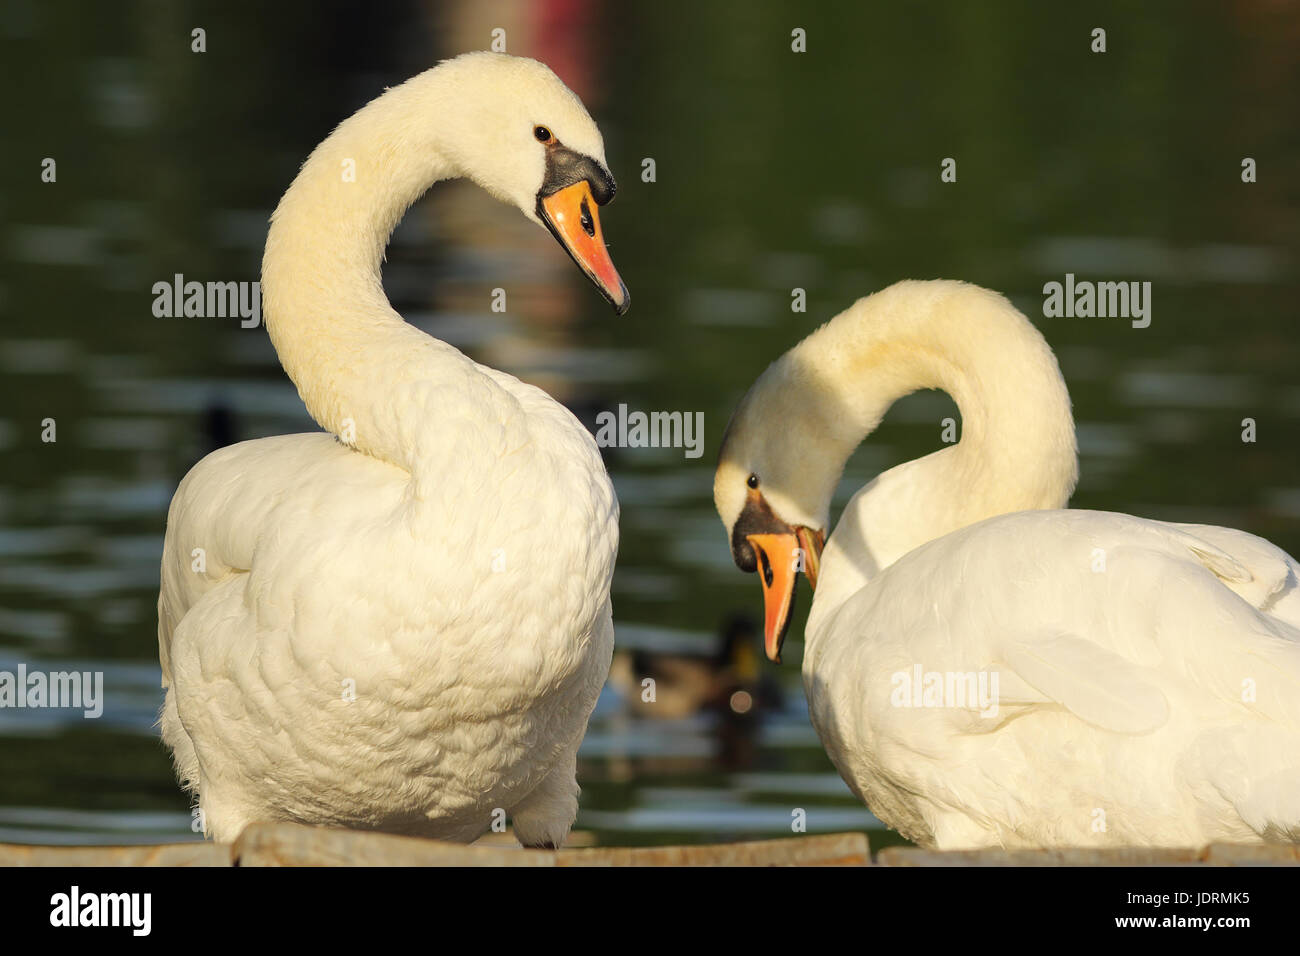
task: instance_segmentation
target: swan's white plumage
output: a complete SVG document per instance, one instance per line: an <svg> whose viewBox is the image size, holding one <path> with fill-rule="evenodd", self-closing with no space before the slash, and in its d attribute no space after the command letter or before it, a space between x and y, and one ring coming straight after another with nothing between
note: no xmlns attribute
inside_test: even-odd
<svg viewBox="0 0 1300 956"><path fill-rule="evenodd" d="M1088 511L1043 511L991 518L918 547L890 566L808 630L804 669L813 720L838 767L871 808L912 839L941 846L1151 844L1180 845L1300 836L1300 629L1257 608L1205 561L1216 545L1159 522ZM985 672L999 675L999 712L992 718L981 716L978 706L923 709L894 706L892 674L911 673L918 662L928 672ZM1095 549L1105 549L1105 572L1094 571ZM1248 552L1227 557L1249 569Z"/></svg>
<svg viewBox="0 0 1300 956"><path fill-rule="evenodd" d="M1214 841L1300 840L1300 569L1289 555L1264 540L1237 530L1159 522L1119 514L1064 510L1075 476L1073 428L1065 386L1038 332L1002 298L960 283L912 281L862 300L773 365L746 397L719 465L719 484L753 471L765 477L789 475L775 455L839 473L850 447L873 429L890 402L916 387L944 387L958 399L965 429L960 444L885 472L853 497L826 545L806 634L803 673L813 723L843 778L883 821L919 843L943 848L1074 845L1200 845ZM998 675L998 712L949 698L942 707L902 707L895 677L918 667L944 675ZM807 475L772 490L776 515L793 524L830 506L809 490ZM752 410L783 408L805 422L833 416L855 434L827 444L817 426L792 433L777 415L766 422ZM836 379L808 387L820 369ZM791 362L802 367L798 385L792 388ZM783 499L801 503L786 513L774 502Z"/></svg>
<svg viewBox="0 0 1300 956"><path fill-rule="evenodd" d="M559 845L577 813L576 752L610 663L613 637L609 590L617 544L617 503L593 438L565 409L539 390L480 365L402 322L384 298L378 270L387 236L408 205L437 179L466 173L510 201L537 189L543 176L532 125L543 121L603 162L599 133L576 99L545 67L531 61L480 54L455 59L396 88L345 122L309 159L273 219L263 270L267 325L281 359L315 418L350 444L327 434L293 435L241 443L209 454L182 481L169 510L159 605L159 643L166 699L160 724L182 779L197 792L209 836L230 841L251 821L279 820L373 828L468 841L489 828L498 812L510 814L521 843ZM340 176L340 158L356 160L357 181Z"/></svg>

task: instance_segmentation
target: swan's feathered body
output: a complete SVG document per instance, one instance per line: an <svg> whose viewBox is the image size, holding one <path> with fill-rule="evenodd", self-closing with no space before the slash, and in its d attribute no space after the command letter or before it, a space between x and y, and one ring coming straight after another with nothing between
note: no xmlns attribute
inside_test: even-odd
<svg viewBox="0 0 1300 956"><path fill-rule="evenodd" d="M377 276L383 245L405 208L435 179L481 170L447 143L476 135L473 119L507 122L493 111L522 110L524 151L541 117L604 163L598 132L573 96L541 64L479 54L449 62L393 90L343 124L310 158L274 216L263 269L267 325L281 358L314 417L335 434L294 435L241 443L209 455L184 478L169 511L159 606L160 655L167 694L161 724L182 779L197 791L208 834L229 841L250 821L289 820L470 840L509 814L523 843L559 845L576 815L575 755L610 662L613 636L609 589L617 546L617 502L594 440L570 413L540 390L480 365L404 323L388 305ZM501 173L483 183L512 199ZM340 175L345 159L354 161L355 179Z"/></svg>
<svg viewBox="0 0 1300 956"><path fill-rule="evenodd" d="M1294 560L1262 539L1225 529L1178 525L1091 511L1026 511L988 519L922 545L899 559L836 608L817 607L806 633L804 677L813 722L841 774L877 815L915 842L943 847L1157 844L1175 846L1300 837L1300 616ZM917 666L930 677L931 700L915 693ZM976 692L981 675L997 695L981 702Z"/></svg>
<svg viewBox="0 0 1300 956"><path fill-rule="evenodd" d="M807 339L765 373L737 412L719 467L715 495L743 568L742 534L777 570L764 581L767 597L795 580L781 573L775 557L826 526L830 491L852 447L874 428L892 401L918 387L942 387L955 396L964 418L960 443L882 474L853 497L815 565L816 593L805 634L803 673L813 723L839 771L879 818L918 843L947 849L989 846L1201 845L1213 841L1300 840L1300 569L1291 557L1265 540L1231 529L1163 523L1120 514L1063 510L1076 476L1073 425L1064 384L1041 336L1005 299L958 282L901 283L860 302ZM792 436L779 411L804 423ZM805 460L791 449L802 441L815 447ZM761 479L745 495L746 475Z"/></svg>

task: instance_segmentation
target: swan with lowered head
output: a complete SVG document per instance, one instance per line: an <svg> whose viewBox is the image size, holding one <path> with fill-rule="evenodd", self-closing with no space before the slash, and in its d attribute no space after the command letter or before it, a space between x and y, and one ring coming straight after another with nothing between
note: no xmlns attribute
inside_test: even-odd
<svg viewBox="0 0 1300 956"><path fill-rule="evenodd" d="M604 246L597 210L615 194L600 133L576 96L546 66L531 60L479 52L455 58L392 88L341 124L308 158L272 216L263 263L264 316L276 352L312 416L327 432L248 441L211 453L185 476L170 505L161 572L159 643L165 696L160 725L183 783L197 795L206 834L230 842L251 822L291 821L470 841L508 813L525 846L558 846L572 825L577 809L576 752L610 664L613 636L609 588L617 547L618 504L593 438L570 413L540 390L477 363L402 321L383 293L379 270L388 238L406 209L436 181L466 176L550 230L621 314L629 298Z"/></svg>
<svg viewBox="0 0 1300 956"><path fill-rule="evenodd" d="M944 849L1029 846L1179 845L1300 840L1300 567L1275 545L1242 531L1064 509L1077 477L1077 454L1068 394L1051 350L1032 324L1001 296L960 282L901 282L856 303L771 364L742 400L723 439L714 495L738 567L763 574L766 653L778 661L800 569L816 589L805 632L803 677L813 723L841 775L881 820L918 844ZM831 495L849 456L898 398L923 387L948 391L962 412L960 442L882 473L852 498L827 542Z"/></svg>

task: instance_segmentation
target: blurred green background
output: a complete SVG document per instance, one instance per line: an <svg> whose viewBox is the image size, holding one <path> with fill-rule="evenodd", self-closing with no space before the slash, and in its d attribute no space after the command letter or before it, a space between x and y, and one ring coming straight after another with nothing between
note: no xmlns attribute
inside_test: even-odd
<svg viewBox="0 0 1300 956"><path fill-rule="evenodd" d="M0 667L103 670L109 700L99 721L66 711L0 710L0 841L84 843L192 839L189 809L152 724L159 704L155 606L166 505L183 472L216 444L313 428L261 329L242 330L235 319L155 319L151 286L162 279L256 280L267 217L307 153L338 122L384 89L452 54L488 47L494 27L506 29L508 52L544 59L583 97L602 129L620 194L602 220L634 305L617 319L544 232L465 184L440 185L409 213L391 245L384 282L397 309L423 329L558 396L591 426L599 409L703 411L707 430L702 459L671 449L611 449L606 458L622 503L622 541L614 594L619 659L582 751L580 842L640 844L783 835L800 807L811 833L879 826L842 785L808 725L798 673L806 587L781 669L760 661L758 639L736 613L762 614L757 580L735 571L711 501L711 468L732 406L769 361L854 300L901 278L961 278L1005 292L1038 324L1058 354L1074 400L1083 465L1076 506L1240 527L1300 553L1300 397L1298 336L1300 6L1278 2L1049 4L693 2L329 3L44 3L8 0L0 27L5 78L0 243ZM940 420L956 411L947 397L929 392L903 400L849 464L838 502L879 471L940 446ZM1084 279L1152 281L1152 323L1042 317L1042 286L1069 271ZM660 681L660 702L641 706L636 683L648 673ZM508 290L509 312L490 312L490 289ZM942 158L957 159L957 183L939 181ZM57 159L57 183L40 182L42 158ZM1258 183L1241 182L1242 158L1258 161ZM1107 53L1090 52L1092 28L1107 30ZM792 288L806 289L807 313L790 311ZM1240 441L1244 417L1258 421L1258 442ZM791 52L793 28L807 30L807 53ZM40 441L44 418L57 420L57 443ZM191 52L192 29L206 30L206 53ZM655 160L656 182L642 182L643 159Z"/></svg>

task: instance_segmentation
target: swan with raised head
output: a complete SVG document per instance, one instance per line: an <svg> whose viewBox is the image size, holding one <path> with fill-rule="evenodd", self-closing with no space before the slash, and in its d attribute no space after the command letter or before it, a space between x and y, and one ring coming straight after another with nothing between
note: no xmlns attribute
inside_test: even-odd
<svg viewBox="0 0 1300 956"><path fill-rule="evenodd" d="M812 721L840 774L881 820L918 844L941 848L1201 844L1300 840L1300 593L1296 561L1265 540L1240 531L1065 508L1078 472L1069 396L1051 350L1034 326L1000 295L959 282L908 280L861 300L793 347L762 374L739 405L725 436L715 477L715 500L739 568L762 573L767 656L778 661L800 569L816 589L805 632L803 675ZM960 442L880 474L852 498L826 541L831 496L850 455L900 397L925 387L945 390L957 402L963 422Z"/></svg>
<svg viewBox="0 0 1300 956"><path fill-rule="evenodd" d="M577 811L576 752L610 664L613 636L609 588L617 547L618 504L593 438L570 413L540 390L480 364L402 321L383 293L379 271L388 237L408 207L436 181L466 176L550 230L621 314L629 297L606 251L596 210L615 194L600 133L576 96L544 64L483 52L452 59L386 92L344 122L310 155L273 214L263 261L264 316L276 352L312 416L327 432L246 441L206 456L183 480L169 508L159 602L159 643L165 696L160 725L183 783L197 795L206 834L231 841L251 822L289 821L471 840L508 814L525 846L558 846Z"/></svg>

